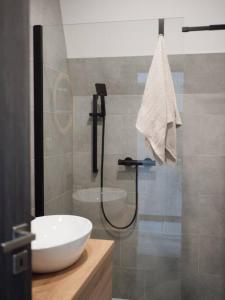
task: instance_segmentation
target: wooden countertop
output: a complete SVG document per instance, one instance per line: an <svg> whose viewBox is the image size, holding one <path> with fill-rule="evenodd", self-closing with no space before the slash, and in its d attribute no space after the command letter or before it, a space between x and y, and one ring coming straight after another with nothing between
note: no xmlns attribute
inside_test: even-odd
<svg viewBox="0 0 225 300"><path fill-rule="evenodd" d="M68 268L64 270L54 273L42 274L38 275L38 274L33 275L32 280L32 300L70 300L74 298L78 297L81 292L89 283L94 275L98 270L112 251L114 242L109 240L102 240L90 239L87 244L86 248L79 260L75 264Z"/></svg>

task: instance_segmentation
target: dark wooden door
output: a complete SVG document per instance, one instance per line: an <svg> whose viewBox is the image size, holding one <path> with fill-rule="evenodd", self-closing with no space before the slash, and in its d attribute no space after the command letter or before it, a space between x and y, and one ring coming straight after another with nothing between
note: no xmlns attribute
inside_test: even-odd
<svg viewBox="0 0 225 300"><path fill-rule="evenodd" d="M2 243L7 241L12 240L12 227L26 222L29 226L30 220L30 167L29 134L29 0L23 0L18 1L12 0L1 0L0 3L0 299L9 300L22 300L31 299L31 281L30 244L22 246L18 249L12 250L7 253L3 253ZM26 255L23 254L23 260L20 264L25 264L25 259L27 259L27 269L16 274L12 260L19 257L14 255L25 251Z"/></svg>

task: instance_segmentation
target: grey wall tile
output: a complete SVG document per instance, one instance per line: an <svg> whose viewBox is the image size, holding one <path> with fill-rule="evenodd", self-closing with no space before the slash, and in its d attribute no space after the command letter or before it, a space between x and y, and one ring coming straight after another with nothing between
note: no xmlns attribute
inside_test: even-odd
<svg viewBox="0 0 225 300"><path fill-rule="evenodd" d="M45 155L48 156L69 153L73 153L73 117L72 113L68 112L59 112L57 113L44 113L44 143Z"/></svg>
<svg viewBox="0 0 225 300"><path fill-rule="evenodd" d="M200 274L198 280L198 299L201 300L212 300L214 299L219 300L223 300L225 297L225 288L224 290L225 277L223 276L219 276L204 274Z"/></svg>
<svg viewBox="0 0 225 300"><path fill-rule="evenodd" d="M224 93L225 89L225 57L224 53L214 53L212 54L192 54L186 55L185 62L185 93Z"/></svg>
<svg viewBox="0 0 225 300"><path fill-rule="evenodd" d="M188 300L195 300L199 299L198 279L198 273L194 272L183 272L181 276L181 299Z"/></svg>
<svg viewBox="0 0 225 300"><path fill-rule="evenodd" d="M91 187L96 186L96 187L100 185L100 180L99 176L94 176L92 173L92 162L91 153L88 153L76 152L73 157L73 174L75 181L74 183L76 187Z"/></svg>
<svg viewBox="0 0 225 300"><path fill-rule="evenodd" d="M198 219L199 225L199 234L202 235L206 235L221 236L219 237L225 236L225 220L224 216L225 212L225 195L219 195L215 194L213 195L200 195L199 198L199 215Z"/></svg>
<svg viewBox="0 0 225 300"><path fill-rule="evenodd" d="M71 214L72 210L72 191L69 191L47 202L45 202L45 214L49 215L60 214Z"/></svg>
<svg viewBox="0 0 225 300"><path fill-rule="evenodd" d="M160 270L160 269L153 272L146 272L146 297L147 299L158 300L180 300L181 298L181 289L180 276L178 272L174 271L170 271Z"/></svg>
<svg viewBox="0 0 225 300"><path fill-rule="evenodd" d="M192 155L196 155L200 153L202 149L202 120L203 116L202 115L190 114L186 114L184 113L182 117L183 125L183 155L189 156Z"/></svg>
<svg viewBox="0 0 225 300"><path fill-rule="evenodd" d="M225 158L224 156L218 157L220 156L200 156L198 159L199 163L198 168L199 180L198 184L199 184L198 188L200 193L205 194L211 194L216 193L221 194L225 194Z"/></svg>
<svg viewBox="0 0 225 300"><path fill-rule="evenodd" d="M225 115L209 114L183 114L183 120L184 124L183 131L183 155L224 155L225 151L225 140L221 137L225 136Z"/></svg>
<svg viewBox="0 0 225 300"><path fill-rule="evenodd" d="M72 154L68 154L66 155L54 156L46 157L44 161L45 173L45 198L47 202L53 199L69 190L71 190L73 178L72 161Z"/></svg>
<svg viewBox="0 0 225 300"><path fill-rule="evenodd" d="M183 195L190 194L194 194L198 193L199 189L199 161L197 156L184 156L183 159L182 178L182 191Z"/></svg>
<svg viewBox="0 0 225 300"><path fill-rule="evenodd" d="M202 236L201 238L200 236L199 251L199 271L200 273L204 273L218 275L225 275L225 238L220 237L222 238L211 236Z"/></svg>
<svg viewBox="0 0 225 300"><path fill-rule="evenodd" d="M117 297L115 298L122 297L123 299L140 300L145 300L145 288L144 290L145 282L145 272L144 272L140 270L133 270L115 267L113 270L113 297Z"/></svg>
<svg viewBox="0 0 225 300"><path fill-rule="evenodd" d="M224 280L225 278L222 276L204 274L200 274L192 272L190 272L182 275L181 286L181 299L188 300L212 300L216 299L220 300L224 299L225 294L224 285Z"/></svg>
<svg viewBox="0 0 225 300"><path fill-rule="evenodd" d="M143 94L145 82L139 82L138 79L139 74L148 74L152 58L148 56L142 56L140 57L123 57L105 58L69 59L68 62L75 95L92 95L95 91L94 83L101 82L106 83L109 95L141 95ZM184 57L178 55L169 57L172 72L183 72L184 68Z"/></svg>
<svg viewBox="0 0 225 300"><path fill-rule="evenodd" d="M199 238L197 235L193 235L183 234L182 239L181 265L181 269L182 273L193 272L198 272L198 256L199 242Z"/></svg>
<svg viewBox="0 0 225 300"><path fill-rule="evenodd" d="M185 94L184 97L184 113L195 114L225 114L225 94L223 93L211 93L203 94L205 93L200 93L198 94Z"/></svg>
<svg viewBox="0 0 225 300"><path fill-rule="evenodd" d="M124 267L139 269L147 270L164 269L168 270L169 269L178 270L179 266L179 260L181 253L181 241L180 236L176 236L156 234L150 234L146 232L135 232L127 238L121 241L121 265Z"/></svg>
<svg viewBox="0 0 225 300"><path fill-rule="evenodd" d="M182 232L185 234L198 234L199 228L198 223L199 225L199 200L198 195L194 194L183 193L182 210Z"/></svg>
<svg viewBox="0 0 225 300"><path fill-rule="evenodd" d="M107 231L103 229L94 229L92 232L91 238L96 239L102 239L109 240L113 240L115 244L114 243L113 254L113 266L120 266L120 251L121 253L120 246L120 234L116 231L112 229L109 231Z"/></svg>

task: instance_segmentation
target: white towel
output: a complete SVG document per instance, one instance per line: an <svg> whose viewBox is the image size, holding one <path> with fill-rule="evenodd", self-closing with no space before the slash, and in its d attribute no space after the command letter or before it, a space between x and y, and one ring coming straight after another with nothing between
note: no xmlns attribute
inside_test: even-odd
<svg viewBox="0 0 225 300"><path fill-rule="evenodd" d="M173 162L174 164L177 160L176 147L176 127L182 124L177 105L175 92L172 78L168 60L165 50L164 41L164 37L160 35L155 53L152 62L148 76L140 109L137 118L136 127L145 137L146 145L148 149L153 151L155 158L160 164Z"/></svg>

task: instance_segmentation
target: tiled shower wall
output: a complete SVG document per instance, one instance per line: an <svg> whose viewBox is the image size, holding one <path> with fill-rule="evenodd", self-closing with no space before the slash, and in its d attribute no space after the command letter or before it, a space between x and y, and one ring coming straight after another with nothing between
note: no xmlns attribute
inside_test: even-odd
<svg viewBox="0 0 225 300"><path fill-rule="evenodd" d="M30 54L31 68L30 72L31 80L31 88L30 92L31 96L31 138L32 192L32 207L34 210L34 173L33 169L34 163L33 134L33 64L32 25L43 25L43 38L44 70L44 169L44 180L45 188L44 192L45 204L45 214L71 213L72 185L72 158L73 147L72 138L72 132L73 128L72 121L73 103L71 89L69 82L65 43L60 5L59 0L30 0L31 35Z"/></svg>
<svg viewBox="0 0 225 300"><path fill-rule="evenodd" d="M182 299L225 299L225 225L224 221L225 203L225 74L225 54L202 54L200 55L170 56L170 62L183 121L183 127L178 132L178 150L179 158L177 166L159 166L148 169L139 168L139 209L138 220L134 228L120 232L108 228L102 219L98 203L76 201L74 213L89 217L94 223L93 237L115 239L113 282L113 296L126 299L150 300L161 299L171 300ZM69 67L74 93L74 191L99 186L99 175L94 177L91 172L91 121L88 116L91 109L92 94L95 93L94 85L97 81L106 83L109 95L106 102L106 125L104 186L124 189L127 193L126 200L116 201L110 205L106 204L107 213L113 222L119 225L125 224L131 217L134 210L135 190L135 171L118 165L117 160L126 156L146 158L143 139L135 130L135 121L144 86L144 80L151 61L150 57L122 57L118 58L77 59L69 60ZM99 124L99 150L101 138L101 124ZM186 78L183 83L183 72ZM181 186L181 172L183 177Z"/></svg>

